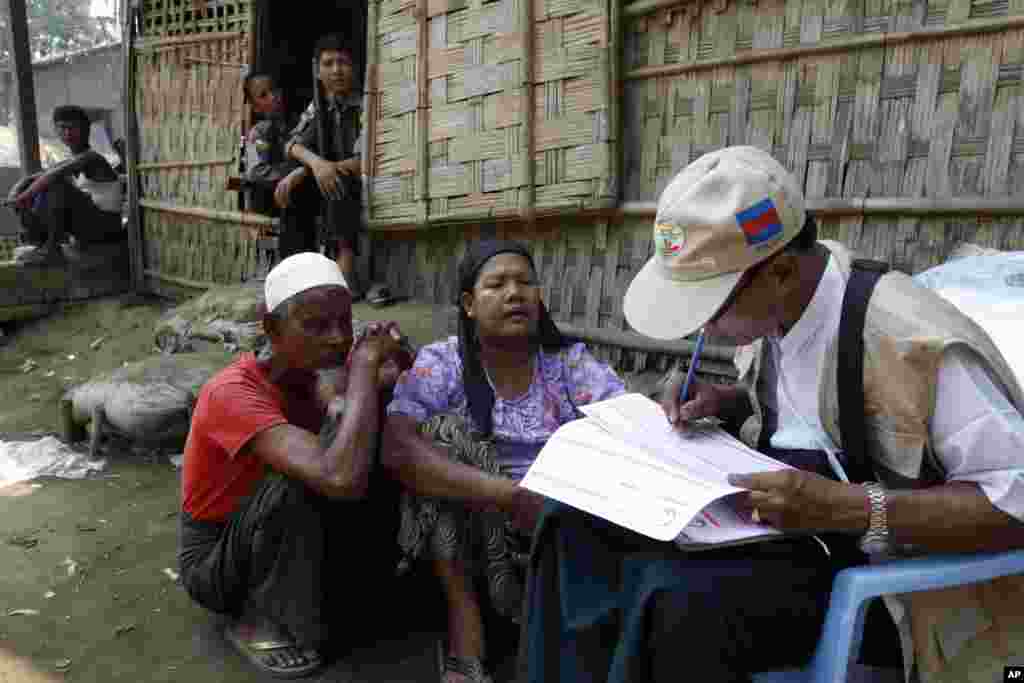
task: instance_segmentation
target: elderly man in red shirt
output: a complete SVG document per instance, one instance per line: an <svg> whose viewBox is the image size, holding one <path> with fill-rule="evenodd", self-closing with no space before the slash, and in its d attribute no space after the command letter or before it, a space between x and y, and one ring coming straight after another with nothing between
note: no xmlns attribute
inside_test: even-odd
<svg viewBox="0 0 1024 683"><path fill-rule="evenodd" d="M204 386L197 402L186 447L182 489L182 526L179 555L183 583L194 600L207 609L235 617L225 636L257 667L276 676L295 677L317 670L326 644L363 634L372 603L388 586L397 562L398 487L377 467L381 405L401 370L412 364L395 324L373 325L354 345L350 293L337 264L318 253L299 253L284 260L267 275L265 286L267 312L263 321L273 352L266 359L245 353ZM340 367L330 407L318 386L318 370Z"/></svg>

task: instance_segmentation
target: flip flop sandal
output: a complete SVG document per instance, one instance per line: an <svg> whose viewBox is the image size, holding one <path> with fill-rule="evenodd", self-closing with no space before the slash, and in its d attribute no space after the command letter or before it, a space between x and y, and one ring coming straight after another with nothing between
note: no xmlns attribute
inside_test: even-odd
<svg viewBox="0 0 1024 683"><path fill-rule="evenodd" d="M61 265L67 262L62 251L54 252L50 250L42 248L37 248L32 251L23 255L18 258L17 263L21 265L36 265L40 266L55 265Z"/></svg>
<svg viewBox="0 0 1024 683"><path fill-rule="evenodd" d="M322 661L318 653L312 650L302 648L291 641L273 638L262 637L252 640L246 640L239 635L234 627L229 625L225 630L225 637L236 649L258 669L276 678L287 679L301 678L312 674L321 668Z"/></svg>
<svg viewBox="0 0 1024 683"><path fill-rule="evenodd" d="M440 683L493 683L492 678L486 674L481 660L473 657L459 657L445 653L444 643L439 640L437 649L439 663ZM455 674L455 679L450 678L448 674Z"/></svg>
<svg viewBox="0 0 1024 683"><path fill-rule="evenodd" d="M397 297L393 296L389 288L385 285L373 285L366 293L366 299L368 304L376 308L380 308L385 307L397 301Z"/></svg>

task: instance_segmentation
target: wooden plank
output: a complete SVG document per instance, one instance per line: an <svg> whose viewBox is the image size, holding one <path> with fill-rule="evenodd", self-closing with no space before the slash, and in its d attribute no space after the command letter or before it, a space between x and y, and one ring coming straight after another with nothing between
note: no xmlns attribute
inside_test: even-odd
<svg viewBox="0 0 1024 683"><path fill-rule="evenodd" d="M21 170L26 174L35 173L41 169L37 114L25 0L8 0L8 12L6 32L14 68L14 77L12 84L14 89L15 119Z"/></svg>

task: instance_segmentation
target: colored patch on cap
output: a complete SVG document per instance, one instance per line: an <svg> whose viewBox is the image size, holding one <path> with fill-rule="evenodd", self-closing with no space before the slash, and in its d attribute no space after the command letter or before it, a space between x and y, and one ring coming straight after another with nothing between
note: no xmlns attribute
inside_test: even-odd
<svg viewBox="0 0 1024 683"><path fill-rule="evenodd" d="M771 199L767 198L736 214L737 221L745 235L748 245L755 247L761 246L781 236L783 232L783 226L774 204Z"/></svg>
<svg viewBox="0 0 1024 683"><path fill-rule="evenodd" d="M660 223L655 225L655 246L657 251L661 256L666 257L677 255L682 249L686 236L685 231L682 227L668 224L662 224Z"/></svg>

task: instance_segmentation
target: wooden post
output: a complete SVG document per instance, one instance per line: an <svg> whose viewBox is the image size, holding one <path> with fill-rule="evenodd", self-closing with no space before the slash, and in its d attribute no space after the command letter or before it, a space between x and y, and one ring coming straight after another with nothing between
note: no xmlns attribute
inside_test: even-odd
<svg viewBox="0 0 1024 683"><path fill-rule="evenodd" d="M17 128L20 160L22 171L27 174L38 172L41 168L39 145L39 135L30 48L29 43L27 17L25 0L8 0L8 39L12 56L12 66L15 76L14 80L16 111L15 119Z"/></svg>
<svg viewBox="0 0 1024 683"><path fill-rule="evenodd" d="M136 93L134 71L134 45L136 18L139 10L135 2L126 4L122 38L123 77L122 86L122 100L127 173L128 203L128 226L132 288L137 293L141 293L145 287L145 271L139 200L139 140L135 102Z"/></svg>

